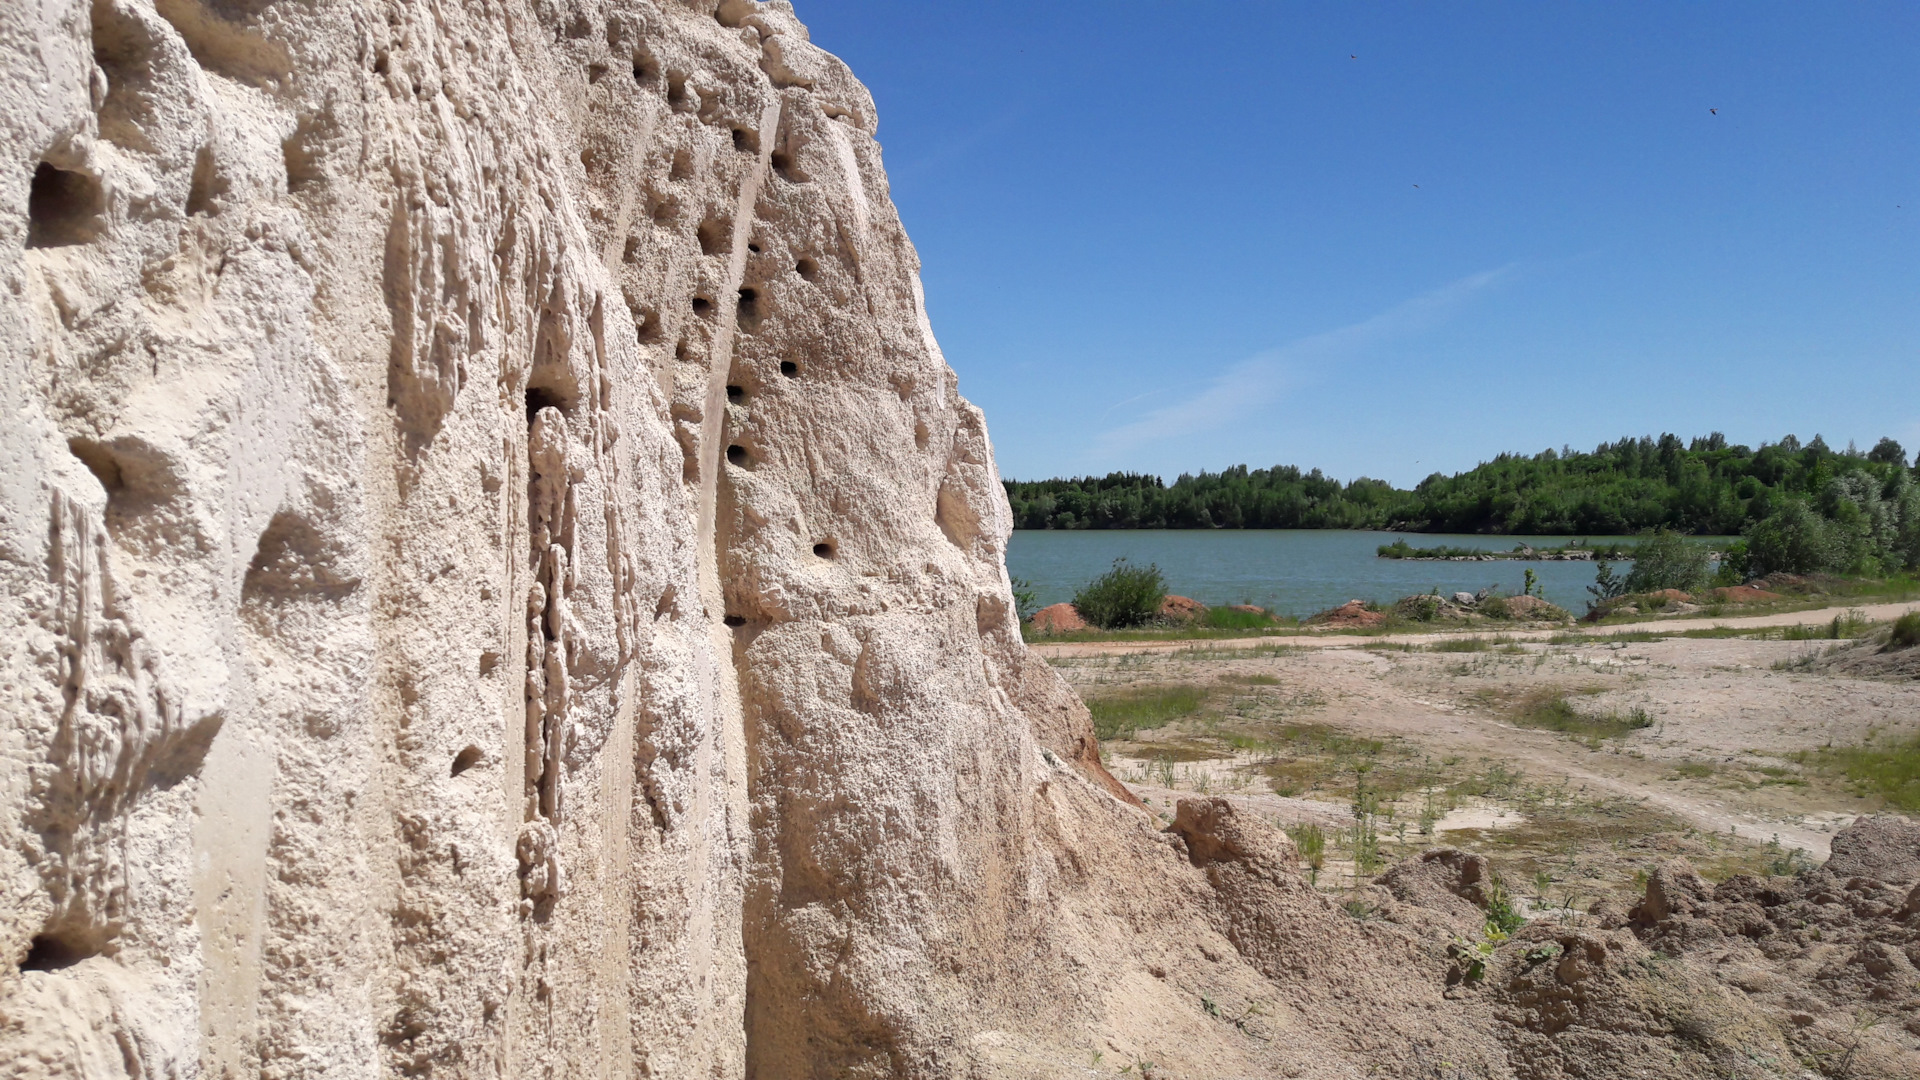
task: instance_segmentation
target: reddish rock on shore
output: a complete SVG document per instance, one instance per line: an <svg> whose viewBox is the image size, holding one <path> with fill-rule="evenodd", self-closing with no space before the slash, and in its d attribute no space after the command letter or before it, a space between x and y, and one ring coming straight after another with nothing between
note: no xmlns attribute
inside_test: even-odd
<svg viewBox="0 0 1920 1080"><path fill-rule="evenodd" d="M1043 608L1034 614L1031 620L1032 628L1038 633L1062 633L1086 629L1088 625L1072 604L1062 602Z"/></svg>
<svg viewBox="0 0 1920 1080"><path fill-rule="evenodd" d="M1190 598L1176 595L1166 595L1162 599L1158 612L1161 618L1178 622L1190 622L1199 620L1207 610L1206 605Z"/></svg>

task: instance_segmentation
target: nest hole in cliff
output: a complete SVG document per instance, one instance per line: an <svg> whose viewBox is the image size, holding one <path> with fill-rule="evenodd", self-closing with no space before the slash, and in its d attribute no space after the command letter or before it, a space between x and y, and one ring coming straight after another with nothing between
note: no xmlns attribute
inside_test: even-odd
<svg viewBox="0 0 1920 1080"><path fill-rule="evenodd" d="M118 459L109 448L87 439L73 438L68 441L69 451L85 465L92 474L98 479L110 498L124 490L125 483Z"/></svg>
<svg viewBox="0 0 1920 1080"><path fill-rule="evenodd" d="M658 78L659 72L658 65L654 58L642 49L633 55L631 70L633 80L638 86L651 87Z"/></svg>
<svg viewBox="0 0 1920 1080"><path fill-rule="evenodd" d="M26 955L20 962L18 970L47 972L65 969L100 953L100 944L89 935L50 930L32 938Z"/></svg>
<svg viewBox="0 0 1920 1080"><path fill-rule="evenodd" d="M666 79L666 101L676 111L684 111L693 104L687 88L688 77L684 72L668 71Z"/></svg>
<svg viewBox="0 0 1920 1080"><path fill-rule="evenodd" d="M713 313L714 305L711 299L703 296L695 296L692 300L692 309L695 315L702 318L709 318Z"/></svg>
<svg viewBox="0 0 1920 1080"><path fill-rule="evenodd" d="M30 184L28 207L29 226L27 247L45 248L83 244L95 239L103 229L102 215L105 207L104 191L98 179L82 172L61 169L42 161L36 168Z"/></svg>
<svg viewBox="0 0 1920 1080"><path fill-rule="evenodd" d="M736 309L736 319L738 328L744 333L754 333L759 327L761 319L757 291L750 287L741 287L738 292L738 303Z"/></svg>
<svg viewBox="0 0 1920 1080"><path fill-rule="evenodd" d="M777 151L770 155L770 162L776 174L786 181L798 184L808 182L811 178L796 165L791 155L782 151Z"/></svg>
<svg viewBox="0 0 1920 1080"><path fill-rule="evenodd" d="M469 745L458 752L452 762L450 775L456 777L467 771L480 762L484 752L477 746Z"/></svg>
<svg viewBox="0 0 1920 1080"><path fill-rule="evenodd" d="M822 559L831 560L837 558L837 548L832 540L824 540L812 546L814 555Z"/></svg>
<svg viewBox="0 0 1920 1080"><path fill-rule="evenodd" d="M737 615L725 615L722 620L724 625L730 628L737 628L745 625L746 620L743 616Z"/></svg>
<svg viewBox="0 0 1920 1080"><path fill-rule="evenodd" d="M745 396L745 392L742 386L735 384L729 384L725 387L727 399L731 402L738 403L744 401Z"/></svg>
<svg viewBox="0 0 1920 1080"><path fill-rule="evenodd" d="M810 258L800 258L795 265L795 272L805 280L812 282L818 279L820 270L819 265L816 261Z"/></svg>
<svg viewBox="0 0 1920 1080"><path fill-rule="evenodd" d="M781 361L779 367L781 375L788 378L798 378L800 373L797 363L790 361Z"/></svg>
<svg viewBox="0 0 1920 1080"><path fill-rule="evenodd" d="M759 153L759 137L756 131L742 127L735 127L731 133L733 146L736 151L752 153Z"/></svg>
<svg viewBox="0 0 1920 1080"><path fill-rule="evenodd" d="M562 414L571 415L573 401L556 388L544 385L529 385L525 392L525 414L527 423L530 428L541 410L548 407L558 409Z"/></svg>
<svg viewBox="0 0 1920 1080"><path fill-rule="evenodd" d="M662 324L658 313L646 307L636 307L632 311L636 332L637 341L642 344L656 344L665 339Z"/></svg>
<svg viewBox="0 0 1920 1080"><path fill-rule="evenodd" d="M727 254L731 249L731 230L727 222L715 218L704 220L695 232L703 255Z"/></svg>
<svg viewBox="0 0 1920 1080"><path fill-rule="evenodd" d="M728 463L741 468L750 468L753 462L752 456L746 448L738 444L734 444L727 448L726 455Z"/></svg>

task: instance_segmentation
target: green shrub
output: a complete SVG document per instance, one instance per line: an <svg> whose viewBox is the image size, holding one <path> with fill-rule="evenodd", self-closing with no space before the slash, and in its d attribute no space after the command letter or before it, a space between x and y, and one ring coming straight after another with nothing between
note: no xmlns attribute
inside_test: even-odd
<svg viewBox="0 0 1920 1080"><path fill-rule="evenodd" d="M1505 620L1511 618L1511 612L1508 605L1507 599L1496 594L1488 596L1479 603L1477 610L1488 618Z"/></svg>
<svg viewBox="0 0 1920 1080"><path fill-rule="evenodd" d="M1174 720L1197 712L1205 704L1205 695L1200 689L1189 686L1175 686L1141 689L1087 700L1096 734L1102 741L1126 737L1140 729L1160 727Z"/></svg>
<svg viewBox="0 0 1920 1080"><path fill-rule="evenodd" d="M1103 629L1116 629L1141 625L1156 618L1165 590L1165 582L1156 564L1138 567L1121 558L1115 560L1111 569L1082 588L1073 598L1073 606L1088 623Z"/></svg>
<svg viewBox="0 0 1920 1080"><path fill-rule="evenodd" d="M1888 645L1889 650L1909 648L1920 644L1920 610L1914 610L1899 616L1892 625Z"/></svg>
<svg viewBox="0 0 1920 1080"><path fill-rule="evenodd" d="M1801 502L1793 501L1750 528L1746 537L1746 570L1752 576L1763 576L1776 572L1806 574L1841 570L1847 553L1844 538L1837 536L1834 525Z"/></svg>
<svg viewBox="0 0 1920 1080"><path fill-rule="evenodd" d="M1644 539L1636 548L1634 563L1624 582L1626 593L1646 593L1669 589L1694 592L1707 583L1711 570L1710 553L1705 547L1666 530L1659 530Z"/></svg>

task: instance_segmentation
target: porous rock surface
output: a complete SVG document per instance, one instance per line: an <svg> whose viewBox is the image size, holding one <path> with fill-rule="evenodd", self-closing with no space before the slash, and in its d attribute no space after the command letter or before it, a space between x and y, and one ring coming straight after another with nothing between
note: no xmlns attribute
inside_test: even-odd
<svg viewBox="0 0 1920 1080"><path fill-rule="evenodd" d="M1450 992L1440 943L1388 919L1354 920L1302 880L1285 836L1215 800L1188 800L1171 822L1146 814L1102 768L1084 706L1022 643L1002 557L1010 523L981 414L963 399L931 333L912 249L889 202L870 96L779 1L47 0L0 18L0 357L9 394L0 465L0 1076L28 1078L1086 1076L1091 1069L1164 1077L1513 1075L1493 995ZM1562 1063L1551 1035L1522 1044L1529 1076ZM1469 868L1431 862L1412 900Z"/></svg>
<svg viewBox="0 0 1920 1080"><path fill-rule="evenodd" d="M0 554L4 721L0 728L0 1071L10 1076L1035 1076L1137 1057L1172 1075L1355 1075L1410 1051L1495 1062L1490 1041L1429 1011L1438 989L1381 967L1382 1004L1356 1007L1314 970L1318 948L1361 949L1360 937L1272 857L1237 841L1198 864L1102 771L1084 707L1021 643L1002 556L1010 524L981 415L960 396L929 327L912 250L889 201L870 96L779 2L48 0L0 19L0 359L11 398L0 436Z"/></svg>

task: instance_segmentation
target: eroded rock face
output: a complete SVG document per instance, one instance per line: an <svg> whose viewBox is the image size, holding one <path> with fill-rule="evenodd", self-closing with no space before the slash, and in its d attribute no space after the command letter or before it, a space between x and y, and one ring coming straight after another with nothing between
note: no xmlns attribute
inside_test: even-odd
<svg viewBox="0 0 1920 1080"><path fill-rule="evenodd" d="M1353 921L1299 879L1283 836L1198 802L1166 833L1102 770L1084 707L1021 643L1002 556L1010 525L982 416L962 398L929 328L914 255L888 198L869 95L779 2L334 3L269 0L51 0L0 21L0 361L13 401L0 431L0 696L0 1060L10 1076L1029 1077L1152 1063L1156 1076L1508 1074L1487 1016L1443 997L1444 956L1394 923Z"/></svg>

